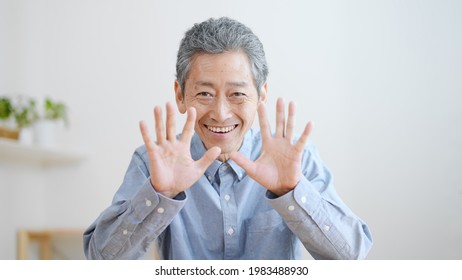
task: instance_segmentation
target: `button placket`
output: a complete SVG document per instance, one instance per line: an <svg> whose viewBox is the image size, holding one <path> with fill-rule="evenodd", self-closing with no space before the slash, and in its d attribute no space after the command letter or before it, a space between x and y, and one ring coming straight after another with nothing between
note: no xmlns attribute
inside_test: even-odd
<svg viewBox="0 0 462 280"><path fill-rule="evenodd" d="M237 207L234 195L233 185L236 178L232 169L225 163L219 168L218 173L220 180L220 195L223 218L223 227L225 251L225 259L234 258L238 254L239 248L238 232L237 223Z"/></svg>

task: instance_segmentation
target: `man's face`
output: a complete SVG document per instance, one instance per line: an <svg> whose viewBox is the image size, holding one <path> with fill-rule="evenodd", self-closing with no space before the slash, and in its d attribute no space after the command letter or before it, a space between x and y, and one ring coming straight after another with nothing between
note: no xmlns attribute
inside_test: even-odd
<svg viewBox="0 0 462 280"><path fill-rule="evenodd" d="M175 85L177 104L181 113L185 113L188 107L194 107L197 113L195 129L207 149L217 146L223 150L219 160L227 160L228 154L239 149L242 143L245 133L251 128L259 102L264 102L266 98L266 83L262 88L259 96L254 82L250 64L246 55L241 52L227 52L219 54L196 54L193 58L188 77L185 82L185 92L183 97L180 86L177 81Z"/></svg>

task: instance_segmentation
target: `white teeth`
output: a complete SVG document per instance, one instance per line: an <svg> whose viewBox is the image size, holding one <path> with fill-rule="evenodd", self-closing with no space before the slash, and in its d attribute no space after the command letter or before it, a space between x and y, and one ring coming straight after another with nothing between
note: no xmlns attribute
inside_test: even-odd
<svg viewBox="0 0 462 280"><path fill-rule="evenodd" d="M233 130L237 126L220 127L218 127L206 126L208 130L209 130L216 133L227 133Z"/></svg>

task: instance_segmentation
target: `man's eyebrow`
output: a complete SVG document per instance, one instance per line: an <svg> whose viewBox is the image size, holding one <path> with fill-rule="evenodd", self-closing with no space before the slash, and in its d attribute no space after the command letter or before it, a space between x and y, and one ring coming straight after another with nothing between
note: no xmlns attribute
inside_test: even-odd
<svg viewBox="0 0 462 280"><path fill-rule="evenodd" d="M212 82L204 81L196 81L195 84L200 86L213 87L213 83Z"/></svg>
<svg viewBox="0 0 462 280"><path fill-rule="evenodd" d="M226 82L227 87L228 86L237 87L245 87L249 84L245 81L229 81L231 82ZM205 81L196 81L195 84L201 86L214 87L214 83L213 82Z"/></svg>

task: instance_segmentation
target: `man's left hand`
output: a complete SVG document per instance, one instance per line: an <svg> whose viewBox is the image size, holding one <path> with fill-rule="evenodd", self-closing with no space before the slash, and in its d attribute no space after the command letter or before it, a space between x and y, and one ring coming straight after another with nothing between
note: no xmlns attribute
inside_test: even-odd
<svg viewBox="0 0 462 280"><path fill-rule="evenodd" d="M274 137L271 133L271 130L264 103L259 105L258 112L262 141L262 146L261 153L258 159L254 162L248 159L239 152L235 152L230 155L230 158L243 168L250 177L276 195L281 196L294 189L300 180L301 176L301 160L304 148L312 129L312 123L308 122L305 127L303 132L299 139L293 144L292 141L294 131L295 117L295 103L290 101L289 105L288 120L285 120L284 101L279 97L276 107L276 131Z"/></svg>

